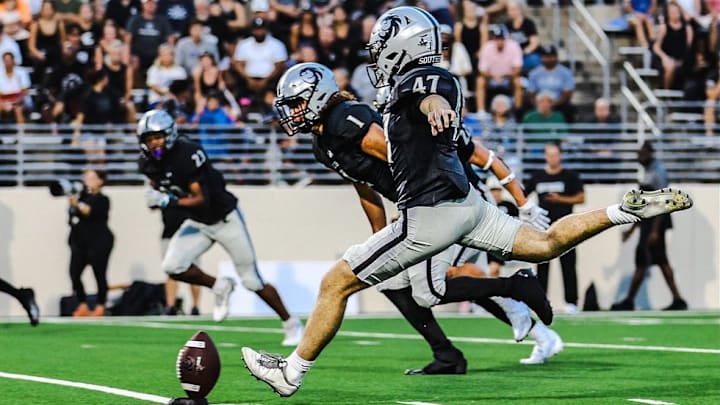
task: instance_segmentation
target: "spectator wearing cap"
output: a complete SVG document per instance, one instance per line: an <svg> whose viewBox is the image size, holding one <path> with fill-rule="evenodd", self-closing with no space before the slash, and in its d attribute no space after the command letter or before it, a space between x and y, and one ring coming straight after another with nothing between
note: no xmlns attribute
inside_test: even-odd
<svg viewBox="0 0 720 405"><path fill-rule="evenodd" d="M219 56L217 44L217 38L204 32L205 26L198 20L194 19L189 22L189 36L180 39L177 44L176 51L176 63L186 69L187 73L192 73L194 69L198 66L199 59L201 55L206 53L212 55L215 61L219 61Z"/></svg>
<svg viewBox="0 0 720 405"><path fill-rule="evenodd" d="M529 73L527 90L531 101L535 100L535 96L541 92L548 92L552 95L553 99L552 105L554 109L561 112L565 118L565 122L574 122L574 108L571 102L571 98L575 89L575 82L573 74L568 68L563 65L558 63L557 50L552 44L541 47L542 65L537 67Z"/></svg>
<svg viewBox="0 0 720 405"><path fill-rule="evenodd" d="M157 59L147 72L147 78L146 83L150 90L149 96L148 100L152 108L158 104L166 100L170 91L169 86L174 81L187 79L187 74L186 70L176 63L173 46L169 44L164 44L159 47Z"/></svg>
<svg viewBox="0 0 720 405"><path fill-rule="evenodd" d="M133 65L141 72L146 71L154 62L158 55L159 46L171 39L172 30L166 18L156 14L157 4L155 0L142 0L142 12L131 17L128 22L126 27L125 42L130 45L130 52L133 58Z"/></svg>
<svg viewBox="0 0 720 405"><path fill-rule="evenodd" d="M510 0L507 4L507 12L508 20L504 23L509 33L509 37L515 40L520 46L523 52L523 72L529 72L541 63L541 57L538 52L540 43L538 31L536 25L533 20L524 15L524 11L522 3L517 0Z"/></svg>
<svg viewBox="0 0 720 405"><path fill-rule="evenodd" d="M21 124L24 123L24 102L31 84L29 75L22 67L16 66L13 52L6 51L1 54L3 66L0 69L0 117L3 123L8 115L14 120L13 122Z"/></svg>
<svg viewBox="0 0 720 405"><path fill-rule="evenodd" d="M189 23L195 15L195 8L193 0L158 0L157 9L158 15L164 16L168 21L172 31L173 35L179 38L188 34Z"/></svg>
<svg viewBox="0 0 720 405"><path fill-rule="evenodd" d="M283 43L270 35L267 31L266 22L261 18L255 18L251 25L252 36L238 42L233 58L235 70L242 80L246 90L261 98L265 89L274 86L274 82L283 71L288 57L287 51Z"/></svg>
<svg viewBox="0 0 720 405"><path fill-rule="evenodd" d="M522 50L516 41L507 37L507 32L504 26L494 24L490 29L490 36L491 40L482 46L479 59L479 74L476 83L476 89L477 107L479 112L484 112L487 100L498 94L507 94L513 96L516 109L522 105L522 87L520 77L523 61L523 55Z"/></svg>
<svg viewBox="0 0 720 405"><path fill-rule="evenodd" d="M12 53L14 60L16 64L21 65L22 63L22 55L20 47L14 38L8 35L7 21L3 17L3 21L0 21L0 55L8 52Z"/></svg>
<svg viewBox="0 0 720 405"><path fill-rule="evenodd" d="M554 95L549 91L545 90L538 93L535 97L535 109L527 113L523 118L523 124L528 124L532 127L526 129L526 133L538 133L547 134L547 137L540 139L534 139L535 142L553 142L558 140L554 134L567 132L566 121L561 113L553 110L553 105Z"/></svg>

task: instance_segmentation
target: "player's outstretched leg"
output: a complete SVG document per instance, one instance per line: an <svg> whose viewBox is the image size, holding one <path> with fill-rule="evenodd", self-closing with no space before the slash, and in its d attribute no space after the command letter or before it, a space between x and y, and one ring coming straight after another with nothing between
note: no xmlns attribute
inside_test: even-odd
<svg viewBox="0 0 720 405"><path fill-rule="evenodd" d="M332 340L340 326L343 318L348 297L357 292L370 286L357 278L346 261L340 259L323 278L315 307L308 320L302 340L297 348L287 359L259 352L247 347L242 348L243 361L250 372L255 378L266 383L281 396L286 397L293 395L299 388L305 375L326 345Z"/></svg>
<svg viewBox="0 0 720 405"><path fill-rule="evenodd" d="M2 279L0 279L0 291L10 295L19 301L27 313L32 326L36 326L39 322L39 315L40 317L39 309L35 301L33 290L28 288L16 288Z"/></svg>
<svg viewBox="0 0 720 405"><path fill-rule="evenodd" d="M666 188L659 190L647 192L633 190L625 194L621 203L602 209L570 215L562 218L556 222L546 231L541 231L529 225L522 225L517 233L512 249L512 258L536 263L546 261L556 257L587 239L613 226L632 223L664 214L687 209L693 206L693 202L689 195L677 189Z"/></svg>
<svg viewBox="0 0 720 405"><path fill-rule="evenodd" d="M392 290L390 289L381 291L398 309L405 318L425 340L431 347L433 354L433 361L422 368L416 369L407 369L404 374L408 375L453 374L466 374L467 362L462 352L452 344L443 331L433 314L431 309L422 307L413 299L411 286L406 288Z"/></svg>

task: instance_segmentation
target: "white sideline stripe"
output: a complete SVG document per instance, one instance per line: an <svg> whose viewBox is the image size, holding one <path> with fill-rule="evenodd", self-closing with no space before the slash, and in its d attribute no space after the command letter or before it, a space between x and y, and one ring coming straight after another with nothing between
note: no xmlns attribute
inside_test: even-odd
<svg viewBox="0 0 720 405"><path fill-rule="evenodd" d="M71 387L100 392L136 399L162 404L167 404L172 398L165 397L137 392L105 386L86 383L63 380L27 375L4 372L0 371L0 377L3 378L43 383Z"/></svg>
<svg viewBox="0 0 720 405"><path fill-rule="evenodd" d="M439 405L441 404L425 402L409 401L397 401L397 404L412 405Z"/></svg>
<svg viewBox="0 0 720 405"><path fill-rule="evenodd" d="M677 404L669 402L662 401L649 399L628 399L627 401L640 403L654 405L677 405Z"/></svg>
<svg viewBox="0 0 720 405"><path fill-rule="evenodd" d="M162 329L197 330L255 333L281 334L285 331L280 328L266 328L211 325L154 322L120 322L109 320L89 320L81 323L91 325L102 325L132 327L142 327ZM720 349L714 349L683 347L649 346L614 344L584 343L564 342L564 347L618 350L630 350L711 354L720 354ZM347 337L393 339L422 340L422 336L414 334L380 333L345 331L339 331L337 335ZM517 344L514 340L506 339L450 336L451 341L470 343L503 344ZM52 319L45 323L65 323L64 319ZM519 344L534 345L534 342L525 340ZM71 323L80 323L75 320Z"/></svg>

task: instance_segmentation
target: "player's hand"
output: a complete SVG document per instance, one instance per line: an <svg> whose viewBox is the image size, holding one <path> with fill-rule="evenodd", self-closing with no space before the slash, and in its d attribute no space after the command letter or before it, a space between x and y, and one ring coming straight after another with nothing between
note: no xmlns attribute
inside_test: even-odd
<svg viewBox="0 0 720 405"><path fill-rule="evenodd" d="M525 204L519 207L519 216L521 220L541 230L547 230L550 224L550 219L547 215L548 211L540 207L533 202L528 200Z"/></svg>
<svg viewBox="0 0 720 405"><path fill-rule="evenodd" d="M145 192L145 197L146 203L149 208L166 208L170 202L173 197L171 195L152 188L148 188Z"/></svg>
<svg viewBox="0 0 720 405"><path fill-rule="evenodd" d="M454 110L441 108L433 111L428 112L427 116L428 118L428 122L431 128L431 132L434 137L446 129L450 127L453 123L456 120L457 116Z"/></svg>

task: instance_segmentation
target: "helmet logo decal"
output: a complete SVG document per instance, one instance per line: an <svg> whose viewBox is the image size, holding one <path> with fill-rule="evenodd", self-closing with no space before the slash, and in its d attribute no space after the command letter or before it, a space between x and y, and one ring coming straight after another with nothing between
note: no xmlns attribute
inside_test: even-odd
<svg viewBox="0 0 720 405"><path fill-rule="evenodd" d="M322 78L322 72L312 67L308 67L303 69L299 72L299 77L305 82L309 84L316 85L319 83Z"/></svg>
<svg viewBox="0 0 720 405"><path fill-rule="evenodd" d="M432 44L430 40L429 39L429 35L427 34L421 36L419 41L418 44L419 46L423 46L429 50L432 50Z"/></svg>
<svg viewBox="0 0 720 405"><path fill-rule="evenodd" d="M401 26L402 22L401 18L395 15L389 15L384 19L383 19L379 27L379 31L377 33L378 37L385 41L389 40L390 38L394 37L399 33Z"/></svg>

